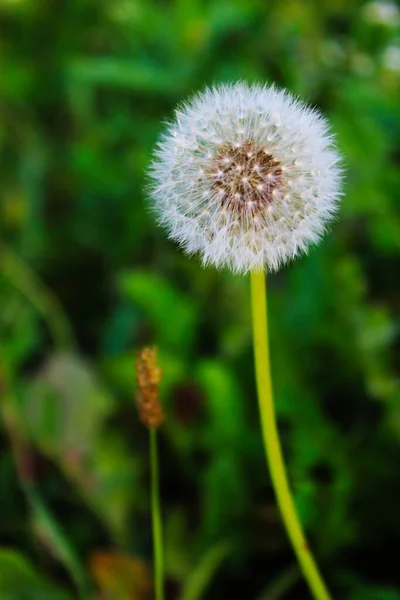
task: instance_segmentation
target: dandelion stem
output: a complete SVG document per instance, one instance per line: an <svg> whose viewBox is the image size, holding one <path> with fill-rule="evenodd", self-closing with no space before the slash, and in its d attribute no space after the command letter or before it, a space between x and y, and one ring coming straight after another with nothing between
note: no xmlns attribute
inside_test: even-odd
<svg viewBox="0 0 400 600"><path fill-rule="evenodd" d="M162 520L160 504L159 473L157 443L157 431L154 427L150 427L149 432L150 454L151 482L151 507L152 519L153 541L154 564L155 596L155 600L164 600L164 577L163 554L162 525Z"/></svg>
<svg viewBox="0 0 400 600"><path fill-rule="evenodd" d="M304 535L296 511L288 482L278 432L273 400L268 341L268 331L266 293L266 281L264 271L252 271L251 276L251 285L253 328L253 337L256 375L259 405L263 439L267 461L270 470L272 482L285 526L300 565L311 592L315 600L331 600L331 597L320 574Z"/></svg>

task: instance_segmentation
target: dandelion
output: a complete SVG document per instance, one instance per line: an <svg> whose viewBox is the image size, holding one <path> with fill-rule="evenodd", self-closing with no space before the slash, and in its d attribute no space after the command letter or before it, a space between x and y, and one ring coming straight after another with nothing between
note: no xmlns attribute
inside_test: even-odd
<svg viewBox="0 0 400 600"><path fill-rule="evenodd" d="M282 517L305 578L315 600L330 600L330 595L320 574L299 522L289 486L280 443L274 407L269 354L265 271L274 271L318 241L336 214L341 193L341 176L340 160L326 121L318 112L278 88L255 85L249 86L242 82L208 89L187 102L178 110L159 142L150 171L152 208L160 223L187 252L200 254L203 264L229 268L232 272L244 274L250 271L255 365L261 425L266 456Z"/></svg>
<svg viewBox="0 0 400 600"><path fill-rule="evenodd" d="M270 87L239 83L209 89L196 96L180 108L158 144L151 170L151 187L152 207L159 221L173 238L189 253L199 253L204 264L226 267L238 273L264 269L273 271L317 242L336 212L341 191L341 177L338 155L332 144L332 138L326 120L314 109L307 106L286 92Z"/></svg>

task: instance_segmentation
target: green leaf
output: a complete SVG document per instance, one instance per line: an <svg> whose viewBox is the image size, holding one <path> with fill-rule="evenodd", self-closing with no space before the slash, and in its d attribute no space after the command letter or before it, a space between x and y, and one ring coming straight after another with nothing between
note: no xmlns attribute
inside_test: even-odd
<svg viewBox="0 0 400 600"><path fill-rule="evenodd" d="M296 564L289 567L277 575L268 585L257 599L258 600L283 600L291 589L298 581L302 576L298 566Z"/></svg>
<svg viewBox="0 0 400 600"><path fill-rule="evenodd" d="M58 354L51 357L46 363L38 377L32 382L28 395L25 409L30 433L37 445L46 453L62 460L74 457L83 459L93 451L93 447L97 444L105 418L110 414L113 404L111 397L102 385L93 371L81 358L67 354Z"/></svg>
<svg viewBox="0 0 400 600"><path fill-rule="evenodd" d="M0 596L2 600L72 600L71 596L60 590L40 576L26 558L20 554L11 550L3 549L0 552Z"/></svg>
<svg viewBox="0 0 400 600"><path fill-rule="evenodd" d="M229 443L235 445L240 444L240 437L246 427L245 411L244 410L245 402L244 398L234 374L230 369L221 362L204 360L200 362L197 367L195 372L197 381L204 391L207 398L208 427L207 428L210 440L214 440L217 445L225 444Z"/></svg>
<svg viewBox="0 0 400 600"><path fill-rule="evenodd" d="M228 533L233 524L245 509L248 499L248 493L246 489L245 473L244 452L246 441L250 437L244 410L244 400L234 374L223 364L213 361L202 361L196 371L197 380L204 391L207 399L207 423L205 429L204 442L210 454L210 459L207 467L204 471L201 488L203 495L203 505L202 509L205 529L208 535L216 538Z"/></svg>
<svg viewBox="0 0 400 600"><path fill-rule="evenodd" d="M78 357L70 355L55 355L48 360L40 374L32 384L26 398L25 412L28 430L36 446L58 463L65 474L77 487L86 501L95 511L111 531L113 535L119 539L126 534L126 520L134 491L136 488L137 466L122 438L105 429L105 422L114 407L114 401L90 366Z"/></svg>
<svg viewBox="0 0 400 600"><path fill-rule="evenodd" d="M84 569L74 548L71 544L66 534L62 528L57 522L40 497L37 493L35 489L25 485L26 494L31 506L32 514L33 527L40 540L51 553L66 567L83 597L86 593L88 583Z"/></svg>
<svg viewBox="0 0 400 600"><path fill-rule="evenodd" d="M196 310L193 300L177 289L172 283L162 276L141 271L130 271L123 274L120 278L120 286L122 293L140 307L155 330L154 340L164 351L169 350L182 354L189 350L194 337L197 318Z"/></svg>
<svg viewBox="0 0 400 600"><path fill-rule="evenodd" d="M74 84L78 83L93 86L103 86L115 88L130 89L163 94L179 95L179 85L183 91L185 87L183 82L189 78L191 74L187 69L181 69L180 73L161 66L148 60L128 59L104 57L98 58L88 58L84 57L76 60L71 63L68 71L70 83Z"/></svg>
<svg viewBox="0 0 400 600"><path fill-rule="evenodd" d="M232 551L232 545L227 542L223 542L211 547L200 560L199 562L192 570L184 585L180 598L180 600L200 600L206 597L205 595L217 571L225 559L229 556Z"/></svg>
<svg viewBox="0 0 400 600"><path fill-rule="evenodd" d="M353 573L349 572L343 573L340 574L340 581L350 590L349 594L345 596L345 600L400 600L400 592L391 587L377 586L369 582L365 582Z"/></svg>
<svg viewBox="0 0 400 600"><path fill-rule="evenodd" d="M23 294L45 321L52 336L54 345L59 349L65 350L74 347L73 335L68 321L57 299L36 274L25 262L6 245L0 243L0 274L7 278L21 294Z"/></svg>

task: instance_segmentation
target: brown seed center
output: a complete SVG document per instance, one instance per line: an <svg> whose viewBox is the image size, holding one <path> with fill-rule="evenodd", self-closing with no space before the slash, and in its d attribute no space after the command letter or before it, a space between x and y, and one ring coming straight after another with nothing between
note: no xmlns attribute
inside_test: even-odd
<svg viewBox="0 0 400 600"><path fill-rule="evenodd" d="M274 158L272 154L256 147L250 142L246 142L238 147L228 144L220 146L218 154L214 159L210 175L213 180L213 187L219 192L221 205L238 213L258 212L272 203L274 191L281 182L282 169L279 161Z"/></svg>

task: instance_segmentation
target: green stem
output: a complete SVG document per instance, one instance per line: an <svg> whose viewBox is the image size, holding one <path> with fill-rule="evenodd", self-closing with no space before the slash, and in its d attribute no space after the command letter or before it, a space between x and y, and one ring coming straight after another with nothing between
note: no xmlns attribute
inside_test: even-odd
<svg viewBox="0 0 400 600"><path fill-rule="evenodd" d="M162 520L160 504L159 473L157 442L157 432L155 428L150 428L149 432L150 454L151 482L151 505L152 521L153 541L154 563L155 595L156 600L164 600L164 576L163 553L162 524Z"/></svg>
<svg viewBox="0 0 400 600"><path fill-rule="evenodd" d="M288 483L278 432L273 399L268 341L267 303L265 272L251 272L251 282L254 350L258 397L265 453L277 499L285 526L305 578L315 600L332 600L319 571L302 530L296 511Z"/></svg>

